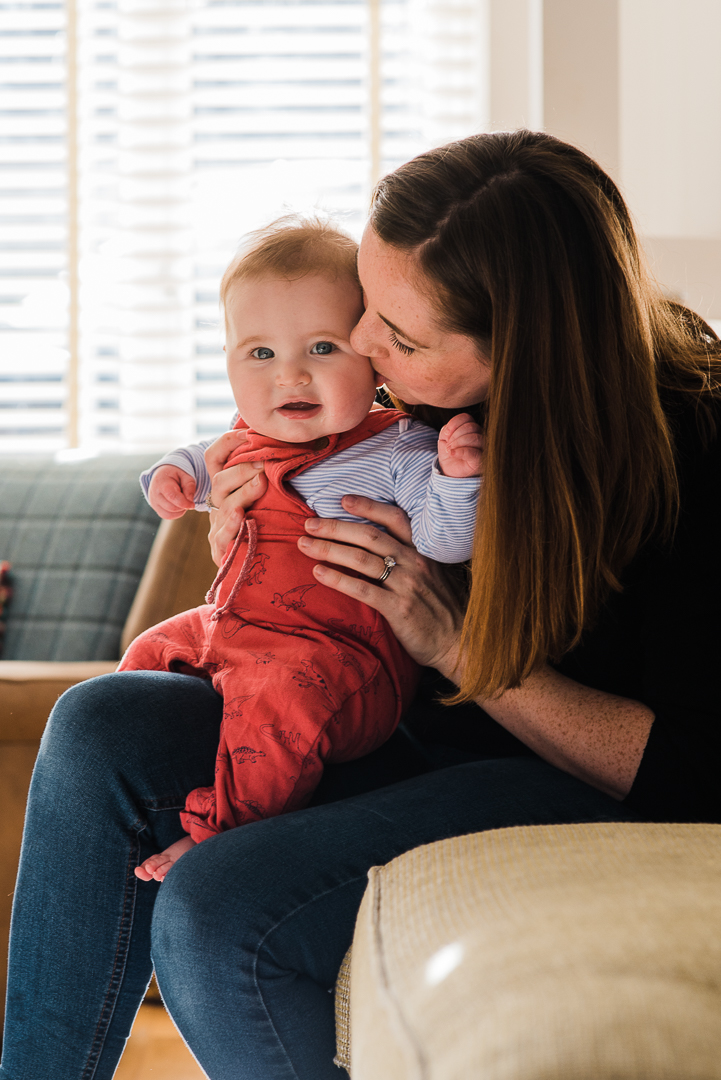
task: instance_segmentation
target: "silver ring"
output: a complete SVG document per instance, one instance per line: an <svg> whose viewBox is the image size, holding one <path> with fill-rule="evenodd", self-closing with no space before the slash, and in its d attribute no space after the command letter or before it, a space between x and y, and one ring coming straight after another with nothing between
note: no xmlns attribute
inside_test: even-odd
<svg viewBox="0 0 721 1080"><path fill-rule="evenodd" d="M219 509L212 501L212 493L209 493L205 499L205 503L209 510L215 510Z"/></svg>
<svg viewBox="0 0 721 1080"><path fill-rule="evenodd" d="M377 580L380 582L384 582L389 576L392 570L397 564L396 560L391 556L384 556L384 562L385 566L383 572Z"/></svg>

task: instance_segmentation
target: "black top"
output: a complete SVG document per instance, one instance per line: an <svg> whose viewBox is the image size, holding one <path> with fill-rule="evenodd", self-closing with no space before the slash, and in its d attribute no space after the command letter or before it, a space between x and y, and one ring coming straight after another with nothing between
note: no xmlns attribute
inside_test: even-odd
<svg viewBox="0 0 721 1080"><path fill-rule="evenodd" d="M582 642L556 665L557 671L585 685L642 702L654 711L655 719L637 776L625 803L645 820L721 822L721 497L721 438L716 439L704 449L693 401L686 398L665 408L674 432L682 511L672 544L651 541L643 547L622 574L623 592L610 595L594 628L585 633ZM409 728L425 742L440 743L484 756L494 757L532 753L475 705L433 709L431 687L426 683L408 718ZM721 437L721 405L716 410Z"/></svg>
<svg viewBox="0 0 721 1080"><path fill-rule="evenodd" d="M622 576L623 592L611 594L595 627L585 635L583 641L556 666L560 672L588 686L643 702L655 712L655 719L636 779L625 801L636 813L650 820L721 822L721 556L721 440L717 437L706 450L703 444L694 402L686 398L665 408L674 432L681 501L680 519L673 541L664 545L651 541L636 555ZM716 408L717 422L721 436L721 408Z"/></svg>

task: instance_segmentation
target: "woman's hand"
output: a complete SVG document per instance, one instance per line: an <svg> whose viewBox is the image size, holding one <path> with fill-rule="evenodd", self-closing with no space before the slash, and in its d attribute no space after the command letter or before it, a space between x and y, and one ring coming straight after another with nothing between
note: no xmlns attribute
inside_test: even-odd
<svg viewBox="0 0 721 1080"><path fill-rule="evenodd" d="M358 496L347 496L341 501L347 511L385 526L387 534L367 524L317 518L306 520L306 531L311 535L298 539L299 549L310 557L357 571L362 577L351 577L332 567L317 565L313 568L314 576L323 584L364 602L385 617L401 643L418 663L436 668L443 674L450 677L457 664L463 609L458 597L439 565L420 555L412 545L410 524L404 512L397 507ZM384 556L390 556L397 562L382 585L378 580L385 569Z"/></svg>
<svg viewBox="0 0 721 1080"><path fill-rule="evenodd" d="M225 432L205 450L205 461L211 480L210 504L211 509L209 539L212 557L216 565L220 566L228 549L237 536L245 513L264 492L268 484L261 462L242 463L224 470L225 463L247 438L242 429Z"/></svg>

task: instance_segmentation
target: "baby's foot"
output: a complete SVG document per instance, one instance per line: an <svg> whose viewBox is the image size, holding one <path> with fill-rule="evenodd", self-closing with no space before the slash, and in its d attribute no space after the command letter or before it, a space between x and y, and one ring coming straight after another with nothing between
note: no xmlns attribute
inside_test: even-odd
<svg viewBox="0 0 721 1080"><path fill-rule="evenodd" d="M184 837L161 852L146 859L142 864L135 868L135 875L142 880L148 882L152 880L163 881L170 868L187 851L197 843L188 835Z"/></svg>

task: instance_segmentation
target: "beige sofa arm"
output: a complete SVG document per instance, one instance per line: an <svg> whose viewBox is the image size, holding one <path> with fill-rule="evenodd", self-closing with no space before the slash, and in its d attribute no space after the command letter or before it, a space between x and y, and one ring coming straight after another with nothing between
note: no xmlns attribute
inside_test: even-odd
<svg viewBox="0 0 721 1080"><path fill-rule="evenodd" d="M494 830L419 847L372 871L354 931L350 984L352 1080L419 1080L423 1078L505 1080L716 1080L721 1070L721 824L593 823ZM339 1062L347 1061L347 1047L339 1046Z"/></svg>
<svg viewBox="0 0 721 1080"><path fill-rule="evenodd" d="M38 741L41 737L49 714L58 697L73 685L87 679L114 671L117 663L104 661L56 662L22 661L2 661L0 665L0 742L11 742Z"/></svg>

